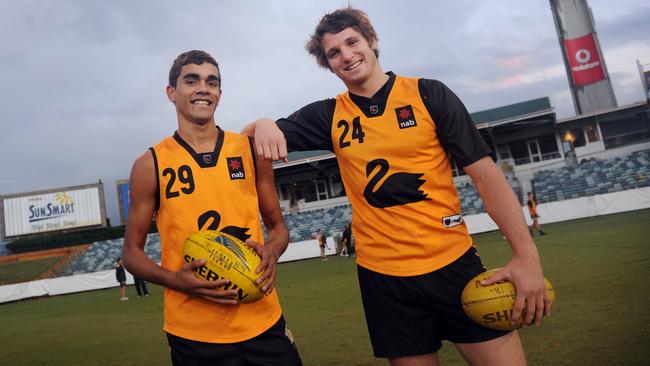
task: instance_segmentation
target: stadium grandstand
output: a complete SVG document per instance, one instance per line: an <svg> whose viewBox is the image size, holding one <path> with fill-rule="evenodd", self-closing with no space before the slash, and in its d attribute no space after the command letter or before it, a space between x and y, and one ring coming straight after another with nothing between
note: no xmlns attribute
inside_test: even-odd
<svg viewBox="0 0 650 366"><path fill-rule="evenodd" d="M540 202L546 202L612 192L647 186L648 154L650 147L650 110L646 102L606 110L561 120L557 120L548 98L545 97L470 114L481 134L493 150L493 158L504 173L523 205L528 191L534 191ZM290 223L295 217L313 210L329 208L348 204L334 154L326 151L290 153L288 163L275 163L276 186L282 209ZM463 215L477 214L484 211L482 203L470 179L452 161L454 181L460 196Z"/></svg>
<svg viewBox="0 0 650 366"><path fill-rule="evenodd" d="M560 120L556 116L548 98L545 97L470 114L478 129L493 151L492 157L504 173L523 206L528 191L533 191L541 204L642 188L650 186L650 110L647 102L633 104ZM280 162L274 164L276 187L282 210L290 232L290 242L298 244L312 239L314 233L323 228L328 237L338 237L345 224L351 221L351 207L346 195L334 154L327 151L291 152L288 163ZM121 255L123 238L95 241L85 250L66 261L67 265L52 272L51 277L63 276L112 270L115 259ZM467 175L452 162L454 182L460 197L462 213L466 216L478 215L486 211L476 189ZM160 240L157 232L148 235L145 251L154 260L160 262ZM129 206L120 201L123 221ZM124 186L129 181L118 181L118 188Z"/></svg>

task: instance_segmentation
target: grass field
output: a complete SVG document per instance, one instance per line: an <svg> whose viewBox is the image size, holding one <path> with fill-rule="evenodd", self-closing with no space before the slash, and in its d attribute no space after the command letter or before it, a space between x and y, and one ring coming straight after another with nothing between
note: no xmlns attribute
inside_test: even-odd
<svg viewBox="0 0 650 366"><path fill-rule="evenodd" d="M0 264L0 284L7 284L23 282L32 280L44 273L53 266L56 262L60 260L62 256L56 256L47 258L31 260L20 261Z"/></svg>
<svg viewBox="0 0 650 366"><path fill-rule="evenodd" d="M635 212L547 225L543 227L550 235L535 238L544 264L545 274L557 288L557 302L551 317L543 321L540 327L520 330L530 365L650 365L650 315L646 301L650 300L650 284L645 279L650 277L650 209ZM136 299L134 288L129 288L130 302L119 302L118 288L0 305L0 341L1 347L0 365L170 365L166 340L161 330L162 316L162 288L151 285L151 297ZM329 261L311 260L281 264L279 268L279 292L286 318L292 330L305 365L387 365L386 361L373 359L358 292L354 262L348 258L332 257ZM509 247L497 232L473 236L487 267L503 266L509 258ZM452 344L446 344L440 352L443 365L464 365Z"/></svg>

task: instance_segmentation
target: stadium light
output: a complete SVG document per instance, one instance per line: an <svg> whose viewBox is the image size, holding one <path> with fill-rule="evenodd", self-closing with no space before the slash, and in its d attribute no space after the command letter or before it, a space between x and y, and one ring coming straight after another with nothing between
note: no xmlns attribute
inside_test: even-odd
<svg viewBox="0 0 650 366"><path fill-rule="evenodd" d="M567 130L565 134L564 135L563 139L564 141L568 141L572 143L577 139L575 137L570 130Z"/></svg>

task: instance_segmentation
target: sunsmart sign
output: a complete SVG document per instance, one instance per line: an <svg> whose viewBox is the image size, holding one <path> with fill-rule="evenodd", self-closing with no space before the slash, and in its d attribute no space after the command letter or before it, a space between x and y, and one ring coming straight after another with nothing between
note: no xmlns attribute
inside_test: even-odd
<svg viewBox="0 0 650 366"><path fill-rule="evenodd" d="M4 230L5 237L10 237L89 226L103 225L99 187L92 187L84 189L73 189L54 192L3 198Z"/></svg>
<svg viewBox="0 0 650 366"><path fill-rule="evenodd" d="M593 33L579 38L564 41L564 44L573 79L574 85L578 86L592 84L605 78L604 67L601 60Z"/></svg>

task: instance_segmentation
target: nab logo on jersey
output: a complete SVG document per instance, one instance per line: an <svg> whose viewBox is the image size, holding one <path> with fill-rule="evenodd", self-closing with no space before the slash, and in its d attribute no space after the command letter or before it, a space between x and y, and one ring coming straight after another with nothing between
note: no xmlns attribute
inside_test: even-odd
<svg viewBox="0 0 650 366"><path fill-rule="evenodd" d="M408 106L400 107L395 109L397 117L399 128L402 129L418 126L417 125L415 118L411 105L406 105Z"/></svg>
<svg viewBox="0 0 650 366"><path fill-rule="evenodd" d="M245 179L245 173L243 165L242 157L228 157L227 162L229 174L231 180L240 179Z"/></svg>

